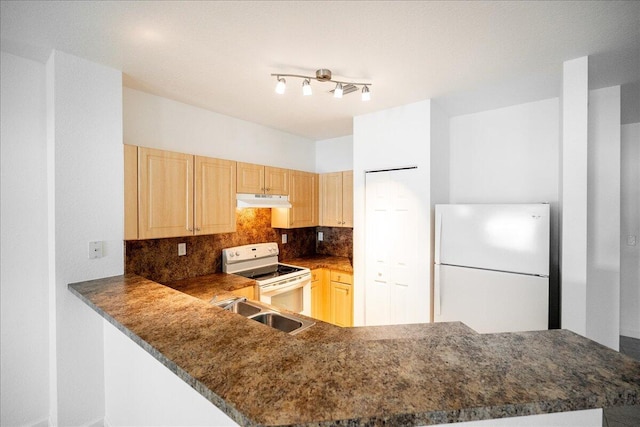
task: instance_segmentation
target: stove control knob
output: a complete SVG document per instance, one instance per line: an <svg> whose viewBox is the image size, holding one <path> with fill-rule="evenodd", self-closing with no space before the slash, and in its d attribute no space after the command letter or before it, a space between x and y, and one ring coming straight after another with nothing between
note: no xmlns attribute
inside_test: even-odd
<svg viewBox="0 0 640 427"><path fill-rule="evenodd" d="M231 259L232 258L234 257L234 253L233 252L229 252L228 255Z"/></svg>
<svg viewBox="0 0 640 427"><path fill-rule="evenodd" d="M235 256L240 256L240 252L238 251L236 251L235 254Z"/></svg>

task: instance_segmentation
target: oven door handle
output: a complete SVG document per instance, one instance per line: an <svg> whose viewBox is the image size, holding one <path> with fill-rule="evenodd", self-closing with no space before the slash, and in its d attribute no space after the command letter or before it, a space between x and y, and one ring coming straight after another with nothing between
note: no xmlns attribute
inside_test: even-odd
<svg viewBox="0 0 640 427"><path fill-rule="evenodd" d="M309 274L305 274L300 277L293 278L288 281L284 283L275 283L267 285L260 286L260 293L263 295L273 296L298 288L303 287L311 281L311 277L310 272Z"/></svg>

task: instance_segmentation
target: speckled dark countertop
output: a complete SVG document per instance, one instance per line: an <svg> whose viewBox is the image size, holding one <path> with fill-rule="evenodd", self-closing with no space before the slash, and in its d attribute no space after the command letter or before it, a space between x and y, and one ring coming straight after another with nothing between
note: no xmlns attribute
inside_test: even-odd
<svg viewBox="0 0 640 427"><path fill-rule="evenodd" d="M297 426L362 425L424 425L616 406L640 404L640 363L566 330L501 334L476 334L460 323L372 328L340 328L320 323L299 334L292 336L213 306L206 301L211 289L196 291L197 285L191 282L191 292L201 294L198 298L132 274L68 285L71 291L238 423L244 425L293 425Z"/></svg>
<svg viewBox="0 0 640 427"><path fill-rule="evenodd" d="M223 273L215 273L211 274L169 282L164 284L179 291L203 300L209 301L214 297L224 298L227 293L250 286L256 286L256 281L252 279L246 278L238 275Z"/></svg>
<svg viewBox="0 0 640 427"><path fill-rule="evenodd" d="M325 255L313 255L309 256L281 260L282 263L290 264L308 268L310 269L323 268L338 270L349 273L353 273L352 259L345 257L341 257Z"/></svg>

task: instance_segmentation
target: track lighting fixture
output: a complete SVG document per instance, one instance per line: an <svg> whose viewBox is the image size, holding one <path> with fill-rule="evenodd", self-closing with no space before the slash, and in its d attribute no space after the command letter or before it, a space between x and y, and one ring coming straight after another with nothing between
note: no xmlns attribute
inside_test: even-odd
<svg viewBox="0 0 640 427"><path fill-rule="evenodd" d="M343 94L343 88L342 83L337 83L335 88L334 91L334 97L340 99L342 98Z"/></svg>
<svg viewBox="0 0 640 427"><path fill-rule="evenodd" d="M302 87L304 96L308 96L312 95L312 90L311 88L309 79L305 79L303 82Z"/></svg>
<svg viewBox="0 0 640 427"><path fill-rule="evenodd" d="M336 84L335 89L331 90L335 98L341 98L345 95L354 92L358 90L358 86L362 86L361 92L362 94L362 101L369 101L371 96L369 87L372 83L363 83L339 81L332 79L332 74L330 70L326 69L318 69L315 76L309 76L293 74L270 74L277 78L276 93L280 94L284 94L286 85L285 77L293 77L303 79L302 86L302 91L304 96L308 96L312 94L312 89L310 83L311 80L315 80L319 82L330 82Z"/></svg>
<svg viewBox="0 0 640 427"><path fill-rule="evenodd" d="M275 90L275 92L279 94L284 94L286 87L286 80L283 78L278 77L278 81Z"/></svg>
<svg viewBox="0 0 640 427"><path fill-rule="evenodd" d="M362 89L362 101L369 101L371 97L371 95L369 89L367 85L364 85Z"/></svg>

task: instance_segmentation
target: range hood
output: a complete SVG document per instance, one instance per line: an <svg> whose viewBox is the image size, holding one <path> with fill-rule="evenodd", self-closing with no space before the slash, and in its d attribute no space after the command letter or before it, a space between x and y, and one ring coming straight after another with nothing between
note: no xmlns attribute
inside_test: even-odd
<svg viewBox="0 0 640 427"><path fill-rule="evenodd" d="M288 199L288 196L278 195L250 194L239 193L236 196L238 208L291 208L292 206Z"/></svg>

